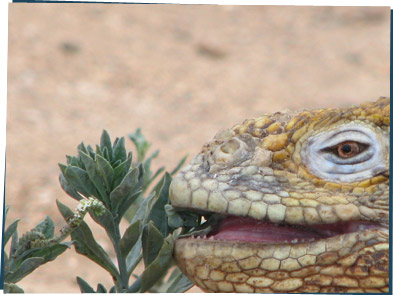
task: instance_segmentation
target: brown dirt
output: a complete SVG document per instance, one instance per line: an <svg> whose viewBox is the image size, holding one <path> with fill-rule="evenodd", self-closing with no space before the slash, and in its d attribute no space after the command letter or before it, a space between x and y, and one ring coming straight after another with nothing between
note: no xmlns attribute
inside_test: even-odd
<svg viewBox="0 0 393 295"><path fill-rule="evenodd" d="M76 202L64 194L58 183L58 162L65 162L65 154L75 154L78 143L96 144L104 127L113 137L125 136L139 127L153 144L153 149L161 149L161 154L154 167L165 165L171 169L186 152L193 156L218 130L227 128L248 118L286 108L291 109L349 105L389 95L389 42L390 8L368 8L233 6L51 4L10 4L9 32L6 203L12 205L8 221L21 217L20 232L25 232L49 214L54 220L58 228L65 224L55 206L55 198L74 208ZM93 263L69 250L55 261L40 268L19 283L28 292L79 292L74 277L79 275L95 286L99 281L109 288L112 284L108 275ZM104 234L100 231L96 238L110 249Z"/></svg>

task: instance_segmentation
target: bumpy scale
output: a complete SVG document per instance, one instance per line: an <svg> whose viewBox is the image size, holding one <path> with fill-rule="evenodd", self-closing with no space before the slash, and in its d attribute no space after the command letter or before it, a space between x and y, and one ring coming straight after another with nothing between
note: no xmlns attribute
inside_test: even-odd
<svg viewBox="0 0 393 295"><path fill-rule="evenodd" d="M183 238L176 241L174 256L181 270L201 289L208 292L247 292L270 293L305 292L388 292L389 263L389 168L390 98L381 98L377 101L340 109L324 109L296 112L281 112L264 115L256 119L247 120L242 124L218 133L213 140L205 145L200 153L173 180L170 190L171 204L176 207L247 218L281 226L301 227L305 229L325 225L345 225L353 230L316 239L297 239L286 241L260 242L213 237L207 238Z"/></svg>

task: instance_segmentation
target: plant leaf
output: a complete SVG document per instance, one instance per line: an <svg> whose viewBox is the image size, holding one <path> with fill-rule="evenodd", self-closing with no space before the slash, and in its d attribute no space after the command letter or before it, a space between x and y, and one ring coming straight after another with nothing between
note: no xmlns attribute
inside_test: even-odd
<svg viewBox="0 0 393 295"><path fill-rule="evenodd" d="M39 266L43 263L44 259L41 257L32 257L23 261L20 266L16 271L5 276L4 280L8 283L16 283L36 269Z"/></svg>
<svg viewBox="0 0 393 295"><path fill-rule="evenodd" d="M143 256L145 267L149 266L154 260L157 256L159 252L164 241L164 237L163 236L158 229L154 226L152 222L151 221L143 228L142 238Z"/></svg>
<svg viewBox="0 0 393 295"><path fill-rule="evenodd" d="M91 231L86 224L82 224L79 226L81 229L79 233L78 229L76 233L75 230L71 235L73 240L75 240L75 248L77 252L81 254L86 256L95 262L100 265L109 272L112 276L118 277L119 275L115 266L110 259L108 255L102 247L95 240L86 240L93 237Z"/></svg>
<svg viewBox="0 0 393 295"><path fill-rule="evenodd" d="M70 162L70 166L81 167L81 164L77 157L71 157L69 158Z"/></svg>
<svg viewBox="0 0 393 295"><path fill-rule="evenodd" d="M135 133L129 134L129 137L133 142L136 148L137 152L137 160L138 162L142 162L144 159L147 152L147 151L151 145L152 144L147 142L145 137L142 135L141 130L142 129L138 128Z"/></svg>
<svg viewBox="0 0 393 295"><path fill-rule="evenodd" d="M116 162L112 163L111 164L112 168L114 169L123 162L120 161L122 160L117 160Z"/></svg>
<svg viewBox="0 0 393 295"><path fill-rule="evenodd" d="M17 219L19 220L16 220L8 226L7 230L4 233L4 240L3 245L6 245L11 237L17 230L18 222L21 220Z"/></svg>
<svg viewBox="0 0 393 295"><path fill-rule="evenodd" d="M169 173L165 173L163 177L160 182L162 185L156 188L158 196L157 200L152 206L147 220L151 220L163 236L167 236L170 231L171 231L168 226L168 220L167 215L165 211L165 207L169 202L169 187L172 179Z"/></svg>
<svg viewBox="0 0 393 295"><path fill-rule="evenodd" d="M7 253L5 252L7 251L3 251L4 262L3 266L4 265L3 273L7 273L8 272L9 264L8 266L9 260L9 258Z"/></svg>
<svg viewBox="0 0 393 295"><path fill-rule="evenodd" d="M75 199L79 201L83 199L83 197L77 192L73 186L68 183L63 174L62 172L59 177L60 184L63 190L70 196ZM61 167L61 164L58 165Z"/></svg>
<svg viewBox="0 0 393 295"><path fill-rule="evenodd" d="M174 293L178 293L183 292L189 289L193 284L181 271L178 267L175 266L172 270L170 275L168 279L167 279L165 283L156 283L156 285L151 289L148 291L150 292L169 293L167 292Z"/></svg>
<svg viewBox="0 0 393 295"><path fill-rule="evenodd" d="M82 293L96 293L92 287L84 280L81 277L77 276L77 282Z"/></svg>
<svg viewBox="0 0 393 295"><path fill-rule="evenodd" d="M61 243L63 244L56 244L46 247L34 249L30 249L33 250L24 257L40 257L44 259L45 260L41 263L43 264L49 261L53 261L56 257L63 253L63 252L69 248L69 245L65 244Z"/></svg>
<svg viewBox="0 0 393 295"><path fill-rule="evenodd" d="M18 286L14 284L4 283L4 291L5 295L7 293L24 293L24 290Z"/></svg>
<svg viewBox="0 0 393 295"><path fill-rule="evenodd" d="M157 176L158 178L159 174L161 174L165 169L165 167L160 167L155 173L149 180L149 186L156 178Z"/></svg>
<svg viewBox="0 0 393 295"><path fill-rule="evenodd" d="M103 183L104 183L104 179L100 173L99 174L98 168L95 161L88 155L80 150L79 154L81 158L81 160L84 164L86 169L86 172L89 178L89 179L94 185L99 194L97 197L99 200L104 202L107 207L109 206L109 203L107 191Z"/></svg>
<svg viewBox="0 0 393 295"><path fill-rule="evenodd" d="M171 281L169 286L165 292L168 293L183 293L189 289L195 284L189 280L180 270L177 266L173 271L172 274L176 274L176 275Z"/></svg>
<svg viewBox="0 0 393 295"><path fill-rule="evenodd" d="M72 240L76 242L74 245L77 252L81 254L86 256L101 266L109 272L113 276L120 280L119 274L116 267L111 260L108 255L105 251L96 241L90 229L86 223L83 220L78 227L71 233ZM61 213L66 220L72 216L73 216L73 212L68 207L57 200L57 205Z"/></svg>
<svg viewBox="0 0 393 295"><path fill-rule="evenodd" d="M142 198L143 200L140 205L138 209L132 219L130 223L134 223L136 220L141 219L144 225L146 223L147 217L147 213L151 208L154 202L156 201L157 197L156 193L155 192L151 192L146 198Z"/></svg>
<svg viewBox="0 0 393 295"><path fill-rule="evenodd" d="M97 198L101 197L97 194L97 192L86 171L81 169L81 168L74 166L68 165L65 171L64 176L68 183L72 185L75 189L85 196L89 197L92 195L96 196Z"/></svg>
<svg viewBox="0 0 393 295"><path fill-rule="evenodd" d="M88 153L86 154L89 154L91 158L95 159L96 153L95 153L93 148L89 145L88 144L87 149Z"/></svg>
<svg viewBox="0 0 393 295"><path fill-rule="evenodd" d="M144 271L142 275L142 282L140 292L144 292L148 290L166 273L168 268L171 264L172 260L172 253L174 245L174 240L172 235L168 235L165 239L163 244L156 258Z"/></svg>
<svg viewBox="0 0 393 295"><path fill-rule="evenodd" d="M45 220L38 224L38 225L33 229L44 234L47 239L49 239L53 237L54 233L54 224L52 220L48 215Z"/></svg>
<svg viewBox="0 0 393 295"><path fill-rule="evenodd" d="M104 181L108 192L112 191L112 184L114 176L114 171L110 164L111 163L104 158L99 155L96 156L97 166L97 171Z"/></svg>
<svg viewBox="0 0 393 295"><path fill-rule="evenodd" d="M111 287L111 289L109 291L109 293L116 293L116 287L115 286Z"/></svg>
<svg viewBox="0 0 393 295"><path fill-rule="evenodd" d="M14 254L18 245L18 233L19 232L15 231L14 232L12 235L10 251L10 257Z"/></svg>
<svg viewBox="0 0 393 295"><path fill-rule="evenodd" d="M142 190L139 188L138 190L134 190L134 193L125 198L122 203L119 207L119 213L118 211L119 217L119 219L121 219L127 210L133 205L135 201L137 201L140 196L141 196Z"/></svg>
<svg viewBox="0 0 393 295"><path fill-rule="evenodd" d="M77 150L80 151L84 152L84 153L89 155L89 153L84 143L82 142L77 146Z"/></svg>
<svg viewBox="0 0 393 295"><path fill-rule="evenodd" d="M142 230L141 224L141 220L137 220L136 222L132 224L128 227L120 241L119 245L121 254L123 257L127 257L127 256L131 249L135 246L136 242L137 242Z"/></svg>
<svg viewBox="0 0 393 295"><path fill-rule="evenodd" d="M110 199L112 206L112 212L118 212L120 204L130 195L132 195L134 189L137 184L138 174L139 176L139 171L137 168L133 168L135 169L130 170L119 185L112 191L110 195Z"/></svg>
<svg viewBox="0 0 393 295"><path fill-rule="evenodd" d="M97 284L97 289L96 293L107 293L107 289L100 283Z"/></svg>
<svg viewBox="0 0 393 295"><path fill-rule="evenodd" d="M127 153L125 147L125 141L124 137L122 137L117 141L116 141L113 147L113 162L119 160L122 162L124 162L125 161L127 157Z"/></svg>
<svg viewBox="0 0 393 295"><path fill-rule="evenodd" d="M10 208L9 204L8 206L7 204L4 209L4 220L8 219L7 218L8 212Z"/></svg>
<svg viewBox="0 0 393 295"><path fill-rule="evenodd" d="M145 171L143 183L143 191L147 191L146 190L151 182L152 180L151 178L152 172L150 168L152 159L156 158L158 156L159 152L159 150L156 150L153 154L142 163L143 165L144 171Z"/></svg>
<svg viewBox="0 0 393 295"><path fill-rule="evenodd" d="M104 156L101 148L99 145L96 145L95 155L97 155Z"/></svg>
<svg viewBox="0 0 393 295"><path fill-rule="evenodd" d="M114 176L113 187L115 187L120 184L121 181L127 173L128 173L131 166L132 158L132 154L130 153L131 154L126 160L122 162L115 168L114 169Z"/></svg>
<svg viewBox="0 0 393 295"><path fill-rule="evenodd" d="M109 152L107 148L105 146L102 150L103 154L103 158L108 159L109 162L111 158L111 156L109 154Z"/></svg>
<svg viewBox="0 0 393 295"><path fill-rule="evenodd" d="M142 245L141 236L139 236L138 240L134 246L129 253L126 259L127 271L129 276L132 272L133 272L136 266L138 265L142 258L141 249L142 251Z"/></svg>
<svg viewBox="0 0 393 295"><path fill-rule="evenodd" d="M94 221L103 227L114 244L115 242L116 231L115 228L115 223L112 215L109 210L105 208L103 214L98 216L93 212L90 209L89 212L90 216L92 217Z"/></svg>
<svg viewBox="0 0 393 295"><path fill-rule="evenodd" d="M164 208L167 216L168 218L168 224L170 227L177 228L182 227L184 223L182 217L178 214L176 210L171 204L167 204Z"/></svg>
<svg viewBox="0 0 393 295"><path fill-rule="evenodd" d="M113 155L112 146L111 140L109 134L106 130L103 130L100 141L100 146L102 151L104 152L104 148L106 148L107 149L108 157L109 155L108 160L111 161L112 159L112 153Z"/></svg>

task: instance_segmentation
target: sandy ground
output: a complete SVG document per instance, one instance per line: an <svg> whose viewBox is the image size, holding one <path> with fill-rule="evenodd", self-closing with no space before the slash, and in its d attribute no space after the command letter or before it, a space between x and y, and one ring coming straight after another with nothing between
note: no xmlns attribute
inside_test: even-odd
<svg viewBox="0 0 393 295"><path fill-rule="evenodd" d="M139 127L153 144L152 149L161 149L161 154L153 167L164 165L170 170L184 154L194 155L218 130L227 128L248 118L286 108L290 109L345 106L389 95L389 42L390 8L276 7L243 7L219 6L56 4L10 4L9 31L6 200L11 207L8 221L21 217L20 232L28 230L49 214L54 220L58 228L65 224L55 206L55 200L59 199L74 208L76 203L59 188L57 163L65 161L65 154L75 154L77 145L83 140L87 144L96 144L104 127L113 137L125 136ZM40 268L19 284L28 292L80 292L74 279L78 274L94 286L101 281L108 289L112 284L108 274L93 263L69 250L55 261ZM97 239L112 253L104 234L98 229Z"/></svg>

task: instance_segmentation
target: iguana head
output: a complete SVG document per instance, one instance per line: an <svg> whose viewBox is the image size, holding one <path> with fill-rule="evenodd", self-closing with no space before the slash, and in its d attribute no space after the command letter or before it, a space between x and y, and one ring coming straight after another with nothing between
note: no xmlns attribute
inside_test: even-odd
<svg viewBox="0 0 393 295"><path fill-rule="evenodd" d="M388 248L390 99L381 97L378 101L340 109L323 109L295 112L280 112L264 115L256 119L247 120L242 124L218 133L173 181L170 190L171 203L174 207L187 208L195 212L214 212L226 216L206 237L181 239L177 240L175 256L182 270L203 289L209 291L240 292L365 292L374 288L387 288ZM379 269L380 275L373 274L372 266ZM362 282L362 278L371 278L369 282Z"/></svg>

